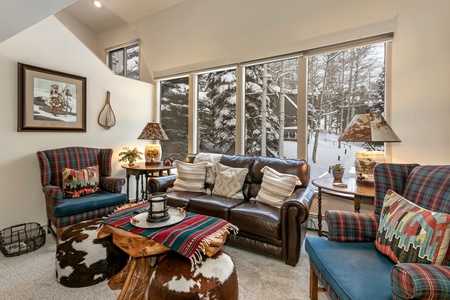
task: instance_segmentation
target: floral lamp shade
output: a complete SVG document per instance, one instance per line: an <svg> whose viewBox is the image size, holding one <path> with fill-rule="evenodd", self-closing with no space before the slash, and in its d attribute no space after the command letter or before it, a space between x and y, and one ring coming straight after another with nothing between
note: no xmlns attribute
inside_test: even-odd
<svg viewBox="0 0 450 300"><path fill-rule="evenodd" d="M150 140L154 142L146 145L145 152L145 157L146 163L160 163L161 161L162 152L161 145L156 141L163 140L168 140L168 138L162 127L161 123L149 122L142 131L138 138L140 139Z"/></svg>

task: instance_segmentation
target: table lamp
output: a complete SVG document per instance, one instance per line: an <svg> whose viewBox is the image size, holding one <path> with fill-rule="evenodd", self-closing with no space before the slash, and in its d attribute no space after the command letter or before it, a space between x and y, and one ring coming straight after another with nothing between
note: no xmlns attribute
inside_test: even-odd
<svg viewBox="0 0 450 300"><path fill-rule="evenodd" d="M162 151L161 146L158 141L161 140L168 140L168 138L162 127L161 123L149 122L145 127L137 139L142 139L151 140L152 142L146 145L145 152L145 159L147 164L157 163L161 163L161 159Z"/></svg>
<svg viewBox="0 0 450 300"><path fill-rule="evenodd" d="M355 159L355 167L357 183L366 183L373 184L374 179L373 175L373 171L376 164L385 162L385 156L383 151L375 151L373 143L378 142L400 142L400 140L380 113L372 113L368 111L364 114L356 114L347 127L342 133L338 139L339 141L356 142L363 142L367 143L369 149L357 151Z"/></svg>

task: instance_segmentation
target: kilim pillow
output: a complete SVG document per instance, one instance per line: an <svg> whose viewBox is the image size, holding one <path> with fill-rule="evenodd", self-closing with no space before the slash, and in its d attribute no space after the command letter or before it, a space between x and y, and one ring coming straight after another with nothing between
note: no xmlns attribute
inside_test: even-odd
<svg viewBox="0 0 450 300"><path fill-rule="evenodd" d="M85 195L92 194L99 190L98 186L99 182L99 173L98 166L92 166L81 170L76 170L68 168L63 168L62 171L63 192L65 198L76 198Z"/></svg>
<svg viewBox="0 0 450 300"><path fill-rule="evenodd" d="M380 217L380 222L375 243L377 249L396 263L411 263L442 264L449 245L450 235L450 215L443 213L433 212L418 206L391 190L387 190Z"/></svg>
<svg viewBox="0 0 450 300"><path fill-rule="evenodd" d="M273 169L267 166L266 166L260 170L264 173L263 175L261 187L255 199L257 201L273 206L277 207L281 207L283 203L292 193L296 185L302 185L298 177L294 175L290 174L286 174L280 173Z"/></svg>
<svg viewBox="0 0 450 300"><path fill-rule="evenodd" d="M176 160L173 165L177 168L177 172L178 174L173 187L168 189L167 192L174 191L180 191L201 192L205 192L205 184L206 170L207 162L197 163L196 164L183 162Z"/></svg>
<svg viewBox="0 0 450 300"><path fill-rule="evenodd" d="M250 171L246 168L235 168L229 167L219 163L215 164L215 171L216 175L214 187L211 194L222 196L229 198L240 199L244 199L244 196L242 192L243 185L247 174Z"/></svg>

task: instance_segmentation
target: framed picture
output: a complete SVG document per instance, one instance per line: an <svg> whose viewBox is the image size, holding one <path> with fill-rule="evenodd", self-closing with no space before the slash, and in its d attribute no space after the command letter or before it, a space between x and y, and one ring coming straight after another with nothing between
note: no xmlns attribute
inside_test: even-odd
<svg viewBox="0 0 450 300"><path fill-rule="evenodd" d="M78 76L19 63L18 64L18 131L67 131L86 132L86 78Z"/></svg>

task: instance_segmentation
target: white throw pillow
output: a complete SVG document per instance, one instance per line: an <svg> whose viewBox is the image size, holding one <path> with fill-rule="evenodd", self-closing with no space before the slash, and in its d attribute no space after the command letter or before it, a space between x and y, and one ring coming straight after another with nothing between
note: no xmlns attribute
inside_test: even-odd
<svg viewBox="0 0 450 300"><path fill-rule="evenodd" d="M194 160L194 164L205 162L209 162L208 163L206 170L206 176L205 183L207 184L214 185L215 181L216 174L215 173L215 164L219 162L223 154L207 153L202 153L202 152L197 154Z"/></svg>
<svg viewBox="0 0 450 300"><path fill-rule="evenodd" d="M265 165L260 171L264 173L262 181L261 187L255 199L254 200L276 207L280 208L283 203L292 193L296 185L302 185L298 177L294 175L290 174L286 174L280 173L273 169Z"/></svg>
<svg viewBox="0 0 450 300"><path fill-rule="evenodd" d="M215 166L215 171L216 175L214 188L213 189L212 194L222 196L229 198L240 199L245 199L242 191L243 185L245 181L246 176L249 171L247 168L234 168L218 163Z"/></svg>
<svg viewBox="0 0 450 300"><path fill-rule="evenodd" d="M173 164L177 169L177 177L172 188L170 188L166 191L181 191L200 192L205 193L205 184L206 170L207 162L192 164L194 163L189 163L183 162L176 160Z"/></svg>

